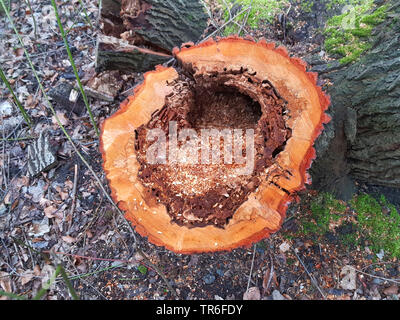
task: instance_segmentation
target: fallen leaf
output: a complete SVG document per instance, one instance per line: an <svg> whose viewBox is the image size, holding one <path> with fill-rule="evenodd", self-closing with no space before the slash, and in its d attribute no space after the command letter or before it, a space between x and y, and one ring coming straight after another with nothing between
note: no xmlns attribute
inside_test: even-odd
<svg viewBox="0 0 400 320"><path fill-rule="evenodd" d="M388 296L394 295L398 294L399 290L399 287L397 285L393 285L383 290L383 293Z"/></svg>
<svg viewBox="0 0 400 320"><path fill-rule="evenodd" d="M54 218L56 216L55 213L57 210L58 209L53 206L50 206L46 208L45 207L44 212L46 217L49 218Z"/></svg>
<svg viewBox="0 0 400 320"><path fill-rule="evenodd" d="M344 277L343 278L340 282L340 285L343 289L348 290L355 290L356 288L356 272L354 268L351 266L347 265L342 268L340 275Z"/></svg>
<svg viewBox="0 0 400 320"><path fill-rule="evenodd" d="M261 298L261 296L260 291L258 287L251 287L245 292L243 296L243 300L260 300Z"/></svg>
<svg viewBox="0 0 400 320"><path fill-rule="evenodd" d="M65 115L65 113L58 111L57 110L56 114L59 120L63 126L67 126L69 122L69 120ZM53 124L57 124L57 121L55 116L53 116L52 119Z"/></svg>
<svg viewBox="0 0 400 320"><path fill-rule="evenodd" d="M63 236L62 238L64 242L66 242L70 244L74 243L75 241L76 243L76 238L69 236Z"/></svg>
<svg viewBox="0 0 400 320"><path fill-rule="evenodd" d="M290 250L290 244L286 242L284 242L279 246L279 250L283 253L284 253Z"/></svg>
<svg viewBox="0 0 400 320"><path fill-rule="evenodd" d="M20 280L22 286L23 284L23 286L28 283L32 280L34 276L34 272L32 270L28 270L24 272L21 275Z"/></svg>
<svg viewBox="0 0 400 320"><path fill-rule="evenodd" d="M11 279L10 274L6 272L0 271L0 287L4 290L2 291L8 292L12 292L11 283Z"/></svg>

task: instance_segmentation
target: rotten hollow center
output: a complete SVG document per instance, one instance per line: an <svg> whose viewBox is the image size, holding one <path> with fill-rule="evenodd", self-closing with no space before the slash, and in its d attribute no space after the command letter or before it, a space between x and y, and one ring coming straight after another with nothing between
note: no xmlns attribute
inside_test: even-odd
<svg viewBox="0 0 400 320"><path fill-rule="evenodd" d="M262 79L242 68L241 70L209 73L181 70L179 78L171 83L172 93L167 96L164 107L153 114L150 121L136 130L136 151L140 169L138 175L144 186L163 204L174 222L190 227L213 225L223 228L236 211L260 185L266 178L268 168L272 166L277 155L284 150L287 141L291 135L291 130L286 125L289 116L285 101L268 80ZM166 154L161 153L161 162L148 162L149 150L154 150L154 144L160 145L163 141L165 135ZM179 136L179 132L192 132L192 136L181 136L176 145L180 151L177 161L171 161L171 146L175 146L176 140L172 133L174 128ZM225 157L231 146L232 154L239 148L240 157L245 160L240 162L230 161ZM253 143L253 155L248 147L248 143ZM213 133L212 137L204 136L204 132ZM154 132L163 134L156 138ZM198 139L191 139L194 135ZM248 163L249 158L253 163Z"/></svg>

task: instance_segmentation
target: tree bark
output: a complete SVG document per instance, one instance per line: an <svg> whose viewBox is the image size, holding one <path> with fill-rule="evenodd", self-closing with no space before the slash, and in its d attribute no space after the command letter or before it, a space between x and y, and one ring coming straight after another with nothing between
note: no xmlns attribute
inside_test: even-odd
<svg viewBox="0 0 400 320"><path fill-rule="evenodd" d="M153 69L156 65L161 64L171 59L171 52L173 48L190 41L196 42L203 33L207 25L207 18L202 5L198 0L187 0L183 1L169 0L102 0L101 15L100 19L101 33L98 38L97 51L97 71L115 69L126 71L143 72Z"/></svg>
<svg viewBox="0 0 400 320"><path fill-rule="evenodd" d="M318 156L311 169L313 180L314 188L329 191L344 199L350 198L356 189L353 181L359 181L368 185L375 185L385 187L393 201L400 203L400 25L400 1L394 1L385 22L376 28L373 47L357 62L348 66L341 66L337 63L329 65L314 65L313 69L325 78L330 80L333 84L328 91L333 102L329 111L333 119L317 142L316 147Z"/></svg>

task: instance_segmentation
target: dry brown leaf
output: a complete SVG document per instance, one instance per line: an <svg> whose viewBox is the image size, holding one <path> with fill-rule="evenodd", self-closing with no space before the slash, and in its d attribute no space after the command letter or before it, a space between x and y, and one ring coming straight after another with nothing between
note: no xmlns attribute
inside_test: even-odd
<svg viewBox="0 0 400 320"><path fill-rule="evenodd" d="M76 238L69 236L63 236L62 238L64 242L66 242L70 244L74 243L75 241L76 243Z"/></svg>
<svg viewBox="0 0 400 320"><path fill-rule="evenodd" d="M348 290L355 290L356 288L356 272L354 268L351 266L347 265L342 268L340 275L343 276L342 280L340 281L340 285L343 289Z"/></svg>
<svg viewBox="0 0 400 320"><path fill-rule="evenodd" d="M0 287L4 290L2 291L8 292L12 292L11 279L11 278L10 274L6 272L0 271Z"/></svg>
<svg viewBox="0 0 400 320"><path fill-rule="evenodd" d="M34 269L33 270L33 271L35 275L35 276L39 276L41 275L41 271L39 265L35 265Z"/></svg>
<svg viewBox="0 0 400 320"><path fill-rule="evenodd" d="M69 180L66 180L64 184L66 184L64 185L70 189L74 188L73 187L73 182Z"/></svg>
<svg viewBox="0 0 400 320"><path fill-rule="evenodd" d="M260 300L261 298L261 296L260 291L258 287L251 287L245 292L243 296L243 300Z"/></svg>
<svg viewBox="0 0 400 320"><path fill-rule="evenodd" d="M32 280L34 276L34 272L31 270L26 270L26 271L22 273L20 279L21 285L23 285L23 286L28 283Z"/></svg>
<svg viewBox="0 0 400 320"><path fill-rule="evenodd" d="M395 295L397 295L399 291L399 287L397 285L393 285L383 290L383 293L388 296Z"/></svg>
<svg viewBox="0 0 400 320"><path fill-rule="evenodd" d="M263 281L263 287L265 291L265 292L269 291L270 285L271 285L272 277L270 275L270 268L268 268L264 274Z"/></svg>
<svg viewBox="0 0 400 320"><path fill-rule="evenodd" d="M56 113L58 118L59 118L60 121L63 126L67 126L69 122L69 119L66 117L65 113L58 111ZM57 122L55 116L53 116L52 119L53 124L57 124Z"/></svg>
<svg viewBox="0 0 400 320"><path fill-rule="evenodd" d="M55 214L57 210L58 209L53 206L50 206L46 208L45 207L44 212L46 217L49 218L54 218L56 215Z"/></svg>

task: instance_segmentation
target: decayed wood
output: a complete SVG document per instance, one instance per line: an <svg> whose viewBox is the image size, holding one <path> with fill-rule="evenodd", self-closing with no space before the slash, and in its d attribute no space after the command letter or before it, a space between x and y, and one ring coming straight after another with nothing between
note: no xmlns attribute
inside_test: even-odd
<svg viewBox="0 0 400 320"><path fill-rule="evenodd" d="M136 89L134 96L127 99L121 106L120 110L105 121L102 127L101 144L105 170L114 199L126 213L126 217L136 226L136 230L143 236L147 236L150 242L180 253L189 253L228 250L241 246L247 246L268 236L279 229L283 221L288 205L293 199L297 191L303 189L308 180L307 171L315 155L313 144L323 127L323 123L330 120L324 112L329 106L329 99L316 84L316 74L307 73L305 63L299 59L289 57L285 49L262 41L257 43L251 40L232 37L216 41L210 40L198 46L175 49L174 54L183 67L195 73L205 71L219 72L225 69L238 70L244 67L262 79L267 79L287 102L291 117L286 124L292 129L292 135L288 140L284 149L276 158L270 170L269 178L260 185L237 210L225 228L219 228L212 226L190 228L172 223L165 206L157 202L151 191L146 189L138 178L139 164L136 157L134 129L148 122L154 112L164 106L166 97L172 90L170 83L180 75L174 68L157 67L155 71L146 73L144 83Z"/></svg>
<svg viewBox="0 0 400 320"><path fill-rule="evenodd" d="M207 17L200 1L196 0L177 1L173 0L103 0L100 12L100 19L101 33L98 38L97 53L97 70L115 69L126 71L142 72L152 69L155 65L169 61L172 48L188 41L197 41L203 33L207 23Z"/></svg>

